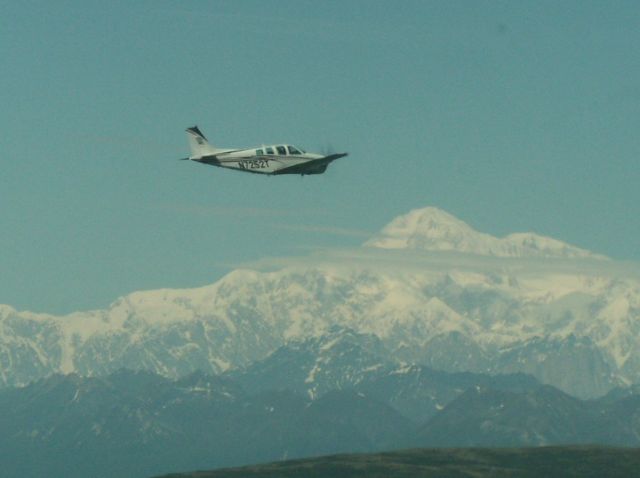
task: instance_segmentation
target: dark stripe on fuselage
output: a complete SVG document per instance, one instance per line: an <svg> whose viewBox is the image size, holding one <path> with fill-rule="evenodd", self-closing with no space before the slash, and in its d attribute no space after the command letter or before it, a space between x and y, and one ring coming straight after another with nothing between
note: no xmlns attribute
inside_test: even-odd
<svg viewBox="0 0 640 478"><path fill-rule="evenodd" d="M204 163L204 164L215 165L217 166L221 164L221 163L216 156L206 156L201 158L195 159L194 157L193 161Z"/></svg>
<svg viewBox="0 0 640 478"><path fill-rule="evenodd" d="M290 159L294 160L298 160L302 159L307 161L309 159L298 156L291 156L269 155L262 155L258 156L254 155L245 156L229 158L225 158L223 154L222 157L217 157L218 161L222 163L229 162L235 162L245 160L275 160L283 160L285 161Z"/></svg>

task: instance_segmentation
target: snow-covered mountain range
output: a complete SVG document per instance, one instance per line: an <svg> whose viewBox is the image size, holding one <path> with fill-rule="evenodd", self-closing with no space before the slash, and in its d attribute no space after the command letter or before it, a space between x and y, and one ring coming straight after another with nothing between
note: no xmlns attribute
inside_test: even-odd
<svg viewBox="0 0 640 478"><path fill-rule="evenodd" d="M20 385L55 372L100 375L122 368L150 370L168 377L178 377L199 369L215 373L249 366L286 344L322 336L342 328L377 338L371 341L382 365L385 361L424 364L441 370L497 373L524 372L582 398L601 395L617 384L640 382L640 276L634 265L622 264L556 240L532 234L514 234L501 239L475 231L465 223L436 208L424 208L395 219L358 249L326 251L305 257L276 260L232 271L212 285L193 289L136 292L115 301L108 309L57 316L18 311L8 306L0 306L0 384ZM376 367L368 354L363 366ZM314 373L320 374L324 362L319 360ZM318 349L326 355L327 345Z"/></svg>

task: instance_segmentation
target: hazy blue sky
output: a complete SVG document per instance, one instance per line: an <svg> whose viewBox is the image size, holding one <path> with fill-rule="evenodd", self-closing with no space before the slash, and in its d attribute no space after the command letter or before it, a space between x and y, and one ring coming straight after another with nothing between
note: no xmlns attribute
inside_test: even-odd
<svg viewBox="0 0 640 478"><path fill-rule="evenodd" d="M138 289L196 286L213 282L237 263L266 257L305 253L307 248L357 245L397 215L428 205L442 208L484 232L497 235L530 230L621 259L640 260L640 172L640 3L636 1L281 1L251 1L83 1L1 2L0 7L0 152L0 301L18 308L59 313L108 305L119 296ZM188 154L184 128L197 123L215 145L234 147L286 141L313 150L328 149L351 152L318 177L267 177L243 174L176 160Z"/></svg>

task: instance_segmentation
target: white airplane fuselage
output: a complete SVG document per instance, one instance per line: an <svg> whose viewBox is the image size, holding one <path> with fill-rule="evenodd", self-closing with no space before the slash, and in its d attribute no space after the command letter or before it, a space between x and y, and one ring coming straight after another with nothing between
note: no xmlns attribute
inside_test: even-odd
<svg viewBox="0 0 640 478"><path fill-rule="evenodd" d="M247 149L219 149L211 146L198 128L195 126L186 130L192 154L188 159L205 164L246 172L274 175L287 174L322 174L331 162L347 155L347 153L325 155L310 153L291 145L283 144L279 145L263 146Z"/></svg>
<svg viewBox="0 0 640 478"><path fill-rule="evenodd" d="M312 161L322 159L322 155L310 153L301 153L296 155L264 154L265 147L240 150L232 150L228 152L222 152L215 155L215 159L206 157L202 158L189 158L195 161L201 162L227 168L250 172L269 174L274 174L292 167L303 165ZM275 146L269 148L275 151Z"/></svg>

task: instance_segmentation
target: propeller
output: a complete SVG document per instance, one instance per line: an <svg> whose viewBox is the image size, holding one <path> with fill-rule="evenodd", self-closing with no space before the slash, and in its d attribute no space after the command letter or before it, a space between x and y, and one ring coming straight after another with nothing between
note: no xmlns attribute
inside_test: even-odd
<svg viewBox="0 0 640 478"><path fill-rule="evenodd" d="M335 154L335 149L331 143L325 143L323 147L320 148L320 153L324 156L329 156L333 154Z"/></svg>

